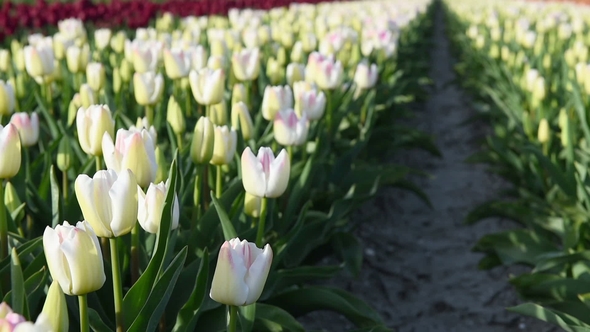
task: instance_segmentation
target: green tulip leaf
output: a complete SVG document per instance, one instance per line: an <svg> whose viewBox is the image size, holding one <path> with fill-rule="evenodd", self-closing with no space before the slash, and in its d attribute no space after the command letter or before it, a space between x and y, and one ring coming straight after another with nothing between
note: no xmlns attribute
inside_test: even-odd
<svg viewBox="0 0 590 332"><path fill-rule="evenodd" d="M107 325L105 323L103 319L97 312L97 311L91 308L88 308L88 316L89 324L92 330L96 332L112 332L113 330Z"/></svg>
<svg viewBox="0 0 590 332"><path fill-rule="evenodd" d="M209 254L207 249L205 249L201 261L197 275L195 284L188 300L181 309L177 317L176 323L173 330L174 332L185 331L194 331L197 320L199 316L201 306L207 294L207 289L209 273Z"/></svg>
<svg viewBox="0 0 590 332"><path fill-rule="evenodd" d="M33 239L26 242L17 247L16 247L18 255L21 260L25 257L33 253L38 249L42 248L42 237L37 238ZM3 260L0 264L0 274L6 274L10 268L11 262L11 257L9 256ZM45 262L43 255L43 266Z"/></svg>
<svg viewBox="0 0 590 332"><path fill-rule="evenodd" d="M52 208L52 228L59 224L61 220L60 215L60 204L61 200L59 184L56 178L55 171L55 167L52 165L50 169L51 196ZM63 176L67 176L65 173Z"/></svg>
<svg viewBox="0 0 590 332"><path fill-rule="evenodd" d="M290 314L286 311L276 306L260 303L256 303L256 319L254 323L253 330L256 331L281 332L292 332L305 331L304 327Z"/></svg>
<svg viewBox="0 0 590 332"><path fill-rule="evenodd" d="M25 282L23 275L21 264L18 256L16 248L12 248L11 255L11 290L10 305L13 311L19 313L28 319L30 318L29 311L26 299L26 295Z"/></svg>
<svg viewBox="0 0 590 332"><path fill-rule="evenodd" d="M255 317L256 319L257 303L252 304L238 307L239 315L238 313L241 329L244 332L251 332L254 325Z"/></svg>
<svg viewBox="0 0 590 332"><path fill-rule="evenodd" d="M220 220L225 240L229 240L237 237L237 233L223 206L215 196L215 194L211 190L210 195L213 205L214 205Z"/></svg>
<svg viewBox="0 0 590 332"><path fill-rule="evenodd" d="M360 274L362 268L363 254L362 246L356 237L353 233L340 232L332 235L331 241L336 253L344 262L347 269L351 272L353 276L358 277Z"/></svg>
<svg viewBox="0 0 590 332"><path fill-rule="evenodd" d="M27 303L30 308L36 308L40 302L41 298L46 294L44 289L47 282L48 276L47 270L43 268L35 273L25 281L25 289L27 296Z"/></svg>
<svg viewBox="0 0 590 332"><path fill-rule="evenodd" d="M571 332L590 332L590 325L584 323L578 319L565 313L543 307L537 304L531 303L525 303L514 307L507 308L509 311L533 317L557 325L566 331Z"/></svg>

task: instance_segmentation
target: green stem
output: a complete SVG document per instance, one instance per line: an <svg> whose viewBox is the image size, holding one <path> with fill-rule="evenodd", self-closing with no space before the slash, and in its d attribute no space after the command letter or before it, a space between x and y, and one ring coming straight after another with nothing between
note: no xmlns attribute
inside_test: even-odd
<svg viewBox="0 0 590 332"><path fill-rule="evenodd" d="M217 165L216 180L216 198L220 198L222 194L222 165Z"/></svg>
<svg viewBox="0 0 590 332"><path fill-rule="evenodd" d="M183 146L182 135L180 134L176 134L177 144L179 150L182 150Z"/></svg>
<svg viewBox="0 0 590 332"><path fill-rule="evenodd" d="M246 105L249 111L252 110L251 100L252 88L251 90L252 82L253 81L245 81L244 84L245 89L246 93L245 97Z"/></svg>
<svg viewBox="0 0 590 332"><path fill-rule="evenodd" d="M191 96L190 86L189 88L185 90L186 96L185 101L185 105L186 109L185 111L187 118L190 118L192 114L191 106L191 102L192 94Z"/></svg>
<svg viewBox="0 0 590 332"><path fill-rule="evenodd" d="M328 136L331 137L332 135L333 116L332 101L332 94L331 90L327 90L325 91L326 97L326 125L328 132Z"/></svg>
<svg viewBox="0 0 590 332"><path fill-rule="evenodd" d="M45 83L46 86L47 96L48 110L51 115L53 115L53 100L51 88L51 83Z"/></svg>
<svg viewBox="0 0 590 332"><path fill-rule="evenodd" d="M67 201L68 197L68 193L69 193L67 172L64 171L62 175L62 189L63 193L64 201Z"/></svg>
<svg viewBox="0 0 590 332"><path fill-rule="evenodd" d="M89 332L89 327L88 314L87 310L88 308L87 299L87 295L85 294L83 295L79 295L78 298L79 303L80 325L80 331L83 332Z"/></svg>
<svg viewBox="0 0 590 332"><path fill-rule="evenodd" d="M205 116L209 118L209 119L211 118L210 109L210 105L206 105L205 110L206 108L205 115Z"/></svg>
<svg viewBox="0 0 590 332"><path fill-rule="evenodd" d="M290 145L288 147L287 145L287 150L291 164L293 163L293 147L294 146Z"/></svg>
<svg viewBox="0 0 590 332"><path fill-rule="evenodd" d="M131 232L131 280L132 284L138 280L139 276L139 224L136 222Z"/></svg>
<svg viewBox="0 0 590 332"><path fill-rule="evenodd" d="M200 218L201 214L201 203L202 183L203 179L204 167L200 165L196 165L196 173L194 187L193 200L193 204L192 225L191 229L195 231L197 222Z"/></svg>
<svg viewBox="0 0 590 332"><path fill-rule="evenodd" d="M237 331L237 327L238 315L237 306L229 305L228 304L229 318L228 327L227 331L230 332L235 332Z"/></svg>
<svg viewBox="0 0 590 332"><path fill-rule="evenodd" d="M117 246L117 238L109 238L110 244L111 259L112 273L113 287L114 301L116 324L116 331L121 332L124 330L123 326L122 301L123 300L121 275L119 261Z"/></svg>
<svg viewBox="0 0 590 332"><path fill-rule="evenodd" d="M269 200L265 197L261 197L261 203L260 214L257 233L256 240L256 245L261 248L263 245L263 238L265 229L265 225L267 210L267 200Z"/></svg>
<svg viewBox="0 0 590 332"><path fill-rule="evenodd" d="M95 159L95 164L96 172L100 171L102 169L102 165L101 158L100 156L96 156Z"/></svg>
<svg viewBox="0 0 590 332"><path fill-rule="evenodd" d="M8 254L8 228L6 214L6 208L4 200L4 181L0 180L0 200L1 198L0 205L0 260L4 260Z"/></svg>
<svg viewBox="0 0 590 332"><path fill-rule="evenodd" d="M147 121L150 126L153 125L154 114L154 110L152 105L149 105L145 106L145 115L147 119Z"/></svg>

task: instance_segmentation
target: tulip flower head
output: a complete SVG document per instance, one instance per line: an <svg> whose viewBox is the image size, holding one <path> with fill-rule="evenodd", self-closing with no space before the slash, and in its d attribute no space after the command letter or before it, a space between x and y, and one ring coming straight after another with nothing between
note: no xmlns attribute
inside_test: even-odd
<svg viewBox="0 0 590 332"><path fill-rule="evenodd" d="M164 51L164 63L166 74L170 79L177 79L182 78L188 76L190 70L191 64L190 53L186 52L181 49L177 48L173 48L169 49L167 47Z"/></svg>
<svg viewBox="0 0 590 332"><path fill-rule="evenodd" d="M258 300L263 290L272 263L273 253L269 243L263 249L257 248L256 244L235 238L225 242L220 249L216 268L211 285L210 297L217 302L228 305L242 306L254 303Z"/></svg>
<svg viewBox="0 0 590 332"><path fill-rule="evenodd" d="M83 72L86 68L89 62L90 56L90 49L87 43L81 47L74 45L69 46L66 50L66 62L68 70L72 73L76 73Z"/></svg>
<svg viewBox="0 0 590 332"><path fill-rule="evenodd" d="M363 89L369 89L375 86L378 78L378 70L376 64L369 65L366 61L361 61L357 66L354 77L354 81L358 88Z"/></svg>
<svg viewBox="0 0 590 332"><path fill-rule="evenodd" d="M4 116L9 115L14 111L15 103L15 91L13 86L11 83L0 80L0 115Z"/></svg>
<svg viewBox="0 0 590 332"><path fill-rule="evenodd" d="M232 127L231 129L226 126L214 126L214 141L213 154L210 163L216 165L223 165L231 163L235 153L237 145L237 133Z"/></svg>
<svg viewBox="0 0 590 332"><path fill-rule="evenodd" d="M158 55L162 47L162 44L158 42L148 42L137 40L132 42L126 41L125 46L125 58L132 63L134 68L137 73L155 72L159 61Z"/></svg>
<svg viewBox="0 0 590 332"><path fill-rule="evenodd" d="M191 47L187 50L191 63L191 69L194 70L199 70L205 68L207 64L208 54L207 56L207 51L202 45L198 45L196 46Z"/></svg>
<svg viewBox="0 0 590 332"><path fill-rule="evenodd" d="M154 181L157 171L157 163L155 157L155 143L149 131L145 129L138 131L120 129L117 131L115 144L110 136L105 134L102 141L102 147L106 166L119 174L127 169L131 170L135 176L138 185L145 188Z"/></svg>
<svg viewBox="0 0 590 332"><path fill-rule="evenodd" d="M296 96L295 103L295 111L300 118L304 113L309 120L319 120L323 115L325 110L326 102L326 98L324 93L311 88L311 90L300 92L299 96Z"/></svg>
<svg viewBox="0 0 590 332"><path fill-rule="evenodd" d="M328 58L318 63L318 71L315 75L315 83L322 89L327 90L331 90L335 89L339 87L342 81L343 77L343 68L340 61L335 61L335 63L332 59Z"/></svg>
<svg viewBox="0 0 590 332"><path fill-rule="evenodd" d="M113 169L108 170L99 170L92 179L87 174L82 174L78 176L75 182L75 192L83 215L85 219L92 227L96 234L100 237L110 238L124 235L130 232L137 220L137 210L138 200L137 183L135 175L127 168L118 174Z"/></svg>
<svg viewBox="0 0 590 332"><path fill-rule="evenodd" d="M145 231L153 234L157 234L160 227L165 201L170 185L169 181L165 182L167 183L161 182L158 184L150 183L147 192L144 193L142 189L138 187L138 220L141 226ZM171 222L171 230L178 228L179 218L179 206L177 194L175 192L173 207L173 214Z"/></svg>
<svg viewBox="0 0 590 332"><path fill-rule="evenodd" d="M271 149L267 147L261 147L256 157L248 146L242 154L241 158L242 180L246 192L259 197L278 197L283 194L287 187L290 175L290 160L287 153L284 149L275 157Z"/></svg>
<svg viewBox="0 0 590 332"><path fill-rule="evenodd" d="M21 144L17 127L13 124L9 124L5 126L0 125L0 179L6 179L11 178L17 174L20 168L21 162Z"/></svg>
<svg viewBox="0 0 590 332"><path fill-rule="evenodd" d="M195 127L192 140L190 154L194 163L199 164L206 164L210 162L213 155L214 143L215 136L213 123L206 117L200 117Z"/></svg>
<svg viewBox="0 0 590 332"><path fill-rule="evenodd" d="M103 285L106 279L104 271L102 255L97 237L92 228L86 221L80 221L74 226L65 221L62 225L58 225L54 228L46 227L43 236L43 245L48 267L53 280L57 280L64 293L70 295L83 295L100 289Z"/></svg>
<svg viewBox="0 0 590 332"><path fill-rule="evenodd" d="M115 123L113 119L108 105L92 105L85 109L82 107L78 109L76 116L76 123L79 142L83 151L88 154L94 156L101 156L103 151L102 144L103 137L106 133L111 138L114 134L114 129Z"/></svg>
<svg viewBox="0 0 590 332"><path fill-rule="evenodd" d="M94 91L98 92L104 87L106 79L104 66L101 63L95 62L88 64L86 68L86 76L88 84Z"/></svg>
<svg viewBox="0 0 590 332"><path fill-rule="evenodd" d="M106 28L103 28L95 30L94 35L95 44L97 48L97 49L102 50L109 46L111 40L112 32L110 29Z"/></svg>
<svg viewBox="0 0 590 332"><path fill-rule="evenodd" d="M221 69L214 70L209 68L205 68L198 71L191 71L189 77L190 86L194 97L197 102L202 105L211 105L220 103L223 97L225 76Z"/></svg>
<svg viewBox="0 0 590 332"><path fill-rule="evenodd" d="M238 102L232 106L231 113L231 124L233 128L239 128L241 133L244 140L249 140L252 136L254 127L253 122L247 107L244 102Z"/></svg>
<svg viewBox="0 0 590 332"><path fill-rule="evenodd" d="M164 83L163 78L161 74L156 74L153 72L145 72L143 73L135 73L133 77L133 81L135 92L135 96L137 103L143 106L153 105L158 102L163 93L164 87Z"/></svg>
<svg viewBox="0 0 590 332"><path fill-rule="evenodd" d="M261 108L263 117L267 120L270 121L274 120L276 113L282 110L288 109L293 107L293 94L290 86L286 85L284 86L267 86L265 89L262 103Z"/></svg>
<svg viewBox="0 0 590 332"><path fill-rule="evenodd" d="M18 130L22 146L29 147L34 145L38 142L39 134L39 121L38 116L36 112L34 112L30 115L25 112L22 112L13 114L10 121Z"/></svg>
<svg viewBox="0 0 590 332"><path fill-rule="evenodd" d="M31 77L42 79L53 74L55 69L53 48L50 42L40 42L35 45L29 45L24 48L25 66L26 70Z"/></svg>
<svg viewBox="0 0 590 332"><path fill-rule="evenodd" d="M275 140L280 144L284 146L302 145L306 142L309 127L307 118L305 114L300 117L297 116L296 112L292 109L286 109L288 110L279 111L276 115L273 125L273 132Z"/></svg>
<svg viewBox="0 0 590 332"><path fill-rule="evenodd" d="M260 70L260 61L259 59L260 53L258 48L252 48L250 49L244 49L239 52L234 52L232 56L232 67L235 75L238 80L243 81L251 81L257 78L259 74Z"/></svg>

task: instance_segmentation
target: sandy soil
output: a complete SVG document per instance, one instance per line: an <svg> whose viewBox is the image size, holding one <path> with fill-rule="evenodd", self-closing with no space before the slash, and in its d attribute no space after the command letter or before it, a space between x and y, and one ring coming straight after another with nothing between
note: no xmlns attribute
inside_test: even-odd
<svg viewBox="0 0 590 332"><path fill-rule="evenodd" d="M455 76L448 41L444 34L444 21L439 7L435 25L434 45L430 75L434 81L429 101L419 109L410 124L435 136L437 145L444 157L439 159L420 151L409 151L395 157L394 161L427 171L432 177L414 179L429 196L434 206L432 210L412 194L393 188L384 188L373 201L367 203L354 217L363 221L357 232L365 247L364 269L358 280L345 277L331 283L352 292L378 309L388 326L399 331L434 332L450 332L559 331L559 329L542 322L507 312L505 308L520 303L507 281L510 274L516 271L501 267L488 271L477 270L477 264L482 255L470 251L474 244L483 235L514 227L510 222L497 219L485 220L473 226L466 226L462 222L467 213L477 205L496 196L506 185L502 180L486 172L485 166L464 163L465 159L479 149L481 140L487 133L487 127L481 123L465 123L474 114L469 101L458 86L452 83ZM355 328L344 318L329 312L315 312L301 319L308 330L345 331Z"/></svg>

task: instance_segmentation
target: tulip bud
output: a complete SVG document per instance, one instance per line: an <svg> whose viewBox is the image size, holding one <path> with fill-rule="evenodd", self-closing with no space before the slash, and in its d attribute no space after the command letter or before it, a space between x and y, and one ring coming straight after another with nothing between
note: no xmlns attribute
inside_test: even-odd
<svg viewBox="0 0 590 332"><path fill-rule="evenodd" d="M220 248L217 264L211 286L210 297L214 300L223 304L241 306L255 303L261 295L272 263L273 253L269 243L262 249L257 248L254 243L250 243L245 240L240 242L240 238L235 238L225 242Z"/></svg>
<svg viewBox="0 0 590 332"><path fill-rule="evenodd" d="M164 49L164 63L166 74L170 79L177 79L188 76L191 66L190 53L185 52L181 49L175 48L170 49Z"/></svg>
<svg viewBox="0 0 590 332"><path fill-rule="evenodd" d="M70 102L68 106L67 123L68 126L71 126L76 119L78 109L82 106L81 98L79 93L76 93L73 98Z"/></svg>
<svg viewBox="0 0 590 332"><path fill-rule="evenodd" d="M95 30L94 35L95 44L98 50L104 50L109 44L111 40L112 32L110 29L106 28L101 28L103 29L99 29Z"/></svg>
<svg viewBox="0 0 590 332"><path fill-rule="evenodd" d="M246 102L247 100L247 92L244 85L240 83L238 83L233 85L232 91L231 104L234 105L240 102Z"/></svg>
<svg viewBox="0 0 590 332"><path fill-rule="evenodd" d="M79 142L82 149L85 153L95 156L101 156L103 152L102 145L103 137L105 133L111 138L114 134L114 129L115 123L111 116L111 112L108 105L93 105L87 108L81 107L78 111L76 117L76 122Z"/></svg>
<svg viewBox="0 0 590 332"><path fill-rule="evenodd" d="M213 155L214 143L215 138L214 127L210 120L206 117L200 117L195 127L191 147L191 157L194 163L199 164L204 164L209 163Z"/></svg>
<svg viewBox="0 0 590 332"><path fill-rule="evenodd" d="M114 67L113 70L113 90L115 94L116 94L120 93L122 86L122 80L119 68L118 67Z"/></svg>
<svg viewBox="0 0 590 332"><path fill-rule="evenodd" d="M79 96L81 104L84 108L87 108L93 105L97 104L97 99L96 92L87 84L85 83L81 85L80 90Z"/></svg>
<svg viewBox="0 0 590 332"><path fill-rule="evenodd" d="M69 323L67 303L64 293L58 281L54 279L49 288L47 294L42 310L42 314L47 318L47 322L52 331L69 331Z"/></svg>
<svg viewBox="0 0 590 332"><path fill-rule="evenodd" d="M214 126L214 135L213 154L210 163L214 165L225 165L231 163L232 160L236 151L237 143L237 132L233 128L231 129L226 126Z"/></svg>
<svg viewBox="0 0 590 332"><path fill-rule="evenodd" d="M128 61L126 59L122 59L119 67L121 78L124 82L128 82L131 80L132 74L132 64Z"/></svg>
<svg viewBox="0 0 590 332"><path fill-rule="evenodd" d="M37 143L39 136L39 121L38 116L36 112L33 112L29 117L29 114L25 112L21 112L13 114L10 121L17 129L19 133L21 144L25 147L29 147L34 145Z"/></svg>
<svg viewBox="0 0 590 332"><path fill-rule="evenodd" d="M81 48L77 46L73 45L67 48L66 53L66 62L68 70L72 73L77 73L81 72L86 69L88 65L90 57L90 50L88 44L86 44Z"/></svg>
<svg viewBox="0 0 590 332"><path fill-rule="evenodd" d="M225 72L225 59L222 57L213 55L208 59L206 67L209 69L216 70L222 70L222 72Z"/></svg>
<svg viewBox="0 0 590 332"><path fill-rule="evenodd" d="M267 86L265 89L262 103L261 108L263 117L267 120L270 121L274 120L276 113L281 110L288 109L293 107L293 95L290 86L286 85L287 86Z"/></svg>
<svg viewBox="0 0 590 332"><path fill-rule="evenodd" d="M158 62L158 57L159 47L154 44L137 44L132 46L131 55L130 59L137 74L138 73L155 72L157 68Z"/></svg>
<svg viewBox="0 0 590 332"><path fill-rule="evenodd" d="M277 61L280 65L285 66L287 62L287 55L286 51L283 47L279 47L276 52L276 57Z"/></svg>
<svg viewBox="0 0 590 332"><path fill-rule="evenodd" d="M30 45L25 47L24 49L25 67L30 76L35 77L45 77L51 75L54 71L55 67L54 60L54 55L53 50L51 44L45 42L41 42L34 46Z"/></svg>
<svg viewBox="0 0 590 332"><path fill-rule="evenodd" d="M242 181L246 192L259 197L278 197L283 194L287 187L290 175L290 161L286 151L283 149L275 159L274 155L271 149L267 147L261 147L256 157L248 146L241 155Z"/></svg>
<svg viewBox="0 0 590 332"><path fill-rule="evenodd" d="M197 45L197 46L189 48L189 54L191 62L191 69L195 70L199 70L205 68L207 63L208 55L207 56L207 51L203 46L199 45Z"/></svg>
<svg viewBox="0 0 590 332"><path fill-rule="evenodd" d="M376 65L374 64L369 65L366 61L361 61L357 66L354 77L354 81L357 86L362 89L369 89L373 87L376 83L378 76L378 70Z"/></svg>
<svg viewBox="0 0 590 332"><path fill-rule="evenodd" d="M11 46L13 58L14 64L17 70L23 72L26 68L26 63L24 50L22 46L14 39L11 43ZM19 45L16 47L12 47L14 45Z"/></svg>
<svg viewBox="0 0 590 332"><path fill-rule="evenodd" d="M246 104L242 102L238 102L232 106L231 113L231 124L233 128L239 128L240 131L244 140L248 140L253 137L254 126L249 112Z"/></svg>
<svg viewBox="0 0 590 332"><path fill-rule="evenodd" d="M211 105L220 103L223 97L225 77L221 69L214 70L206 68L198 71L191 71L189 77L190 86L194 97L197 102L202 105Z"/></svg>
<svg viewBox="0 0 590 332"><path fill-rule="evenodd" d="M325 110L326 102L326 98L323 92L312 89L307 91L300 92L298 96L296 92L295 103L295 110L298 116L301 117L304 113L309 120L319 120L323 115Z"/></svg>
<svg viewBox="0 0 590 332"><path fill-rule="evenodd" d="M126 36L125 32L121 30L122 31L119 31L113 35L110 41L110 45L113 50L114 51L119 54L123 53L125 45Z"/></svg>
<svg viewBox="0 0 590 332"><path fill-rule="evenodd" d="M223 40L212 40L210 44L210 55L212 56L225 57L225 56L228 52L226 44Z"/></svg>
<svg viewBox="0 0 590 332"><path fill-rule="evenodd" d="M304 70L304 66L302 64L296 63L290 63L287 67L287 71L286 75L287 79L287 83L292 86L295 82L302 81L304 80L305 76Z"/></svg>
<svg viewBox="0 0 590 332"><path fill-rule="evenodd" d="M236 78L241 81L251 81L257 78L260 71L259 51L258 47L253 49L245 49L232 55L232 67Z"/></svg>
<svg viewBox="0 0 590 332"><path fill-rule="evenodd" d="M13 124L9 124L5 126L0 125L0 179L7 179L11 178L17 174L20 168L21 162L21 145L17 128Z"/></svg>
<svg viewBox="0 0 590 332"><path fill-rule="evenodd" d="M294 45L291 52L290 59L292 62L297 63L302 63L304 59L304 54L303 47L301 41L297 41Z"/></svg>
<svg viewBox="0 0 590 332"><path fill-rule="evenodd" d="M67 136L63 136L60 141L58 148L57 159L57 165L61 172L65 172L71 168L73 160L73 154L69 139Z"/></svg>
<svg viewBox="0 0 590 332"><path fill-rule="evenodd" d="M275 140L280 144L284 146L301 145L306 142L308 131L308 123L305 113L299 118L293 109L288 109L277 112L273 125L273 131Z"/></svg>
<svg viewBox="0 0 590 332"><path fill-rule="evenodd" d="M274 58L272 57L268 59L266 70L266 74L269 79L271 84L276 85L281 83L284 78L284 70L283 66Z"/></svg>
<svg viewBox="0 0 590 332"><path fill-rule="evenodd" d="M104 66L100 63L95 62L93 63L89 63L86 68L86 76L88 84L94 91L98 92L104 87L106 78L105 73Z"/></svg>
<svg viewBox="0 0 590 332"><path fill-rule="evenodd" d="M10 83L0 80L0 116L10 115L14 111L15 103L15 93L13 85Z"/></svg>
<svg viewBox="0 0 590 332"><path fill-rule="evenodd" d="M549 124L547 120L548 119L543 118L540 122L537 135L539 142L544 144L545 143L549 141L550 135L550 131Z"/></svg>
<svg viewBox="0 0 590 332"><path fill-rule="evenodd" d="M134 78L133 82L135 91L135 98L138 104L144 106L153 105L158 102L163 92L164 87L164 83L163 78L161 74L156 74L152 72L147 72L143 73L135 73L133 77Z"/></svg>
<svg viewBox="0 0 590 332"><path fill-rule="evenodd" d="M302 44L303 49L306 53L310 53L314 51L316 49L317 45L317 38L315 34L311 32L310 32L303 34L300 39Z"/></svg>
<svg viewBox="0 0 590 332"><path fill-rule="evenodd" d="M247 192L245 193L244 206L244 212L245 214L254 218L258 218L260 215L262 199L261 197L255 196Z"/></svg>
<svg viewBox="0 0 590 332"><path fill-rule="evenodd" d="M155 180L157 169L157 165L155 157L155 143L152 135L148 130L144 129L137 131L118 129L116 136L116 140L114 144L111 136L104 134L102 141L102 146L106 167L115 170L119 175L127 169L131 170L137 179L137 183L142 187L146 187Z"/></svg>
<svg viewBox="0 0 590 332"><path fill-rule="evenodd" d="M43 237L43 245L48 267L53 280L58 282L63 292L69 295L83 295L100 289L103 285L106 279L104 271L102 255L96 234L86 221L80 221L74 226L70 225L66 220L62 225L57 225L54 229L46 227Z"/></svg>
<svg viewBox="0 0 590 332"><path fill-rule="evenodd" d="M569 136L570 130L570 124L567 113L565 109L561 109L560 113L559 114L559 124L561 131L561 142L563 147L568 147L569 145L570 140Z"/></svg>
<svg viewBox="0 0 590 332"><path fill-rule="evenodd" d="M170 189L170 181L165 182L167 183L161 182L158 184L150 183L147 192L145 193L138 187L138 220L142 228L148 233L157 234L159 230L163 213L165 200L168 192ZM176 229L179 223L179 206L177 194L174 194L173 213L171 223L171 230Z"/></svg>
<svg viewBox="0 0 590 332"><path fill-rule="evenodd" d="M212 105L209 108L209 112L207 115L210 119L213 124L219 126L226 125L228 122L228 118L226 102L223 99L220 103Z"/></svg>
<svg viewBox="0 0 590 332"><path fill-rule="evenodd" d="M0 72L7 73L12 70L12 66L10 53L8 50L4 49L0 49Z"/></svg>
<svg viewBox="0 0 590 332"><path fill-rule="evenodd" d="M5 187L4 198L4 203L7 209L10 214L14 213L22 204L22 203L15 188L11 182L7 182ZM24 216L24 209L18 213L15 219L17 222L21 221Z"/></svg>
<svg viewBox="0 0 590 332"><path fill-rule="evenodd" d="M172 128L175 134L180 135L184 133L186 129L185 120L181 109L174 96L171 96L168 103L167 111L167 115L166 119Z"/></svg>
<svg viewBox="0 0 590 332"><path fill-rule="evenodd" d="M340 61L333 62L331 59L326 59L318 64L318 71L315 77L315 81L320 88L327 90L331 90L335 89L339 87L342 81L343 77L343 69Z"/></svg>

